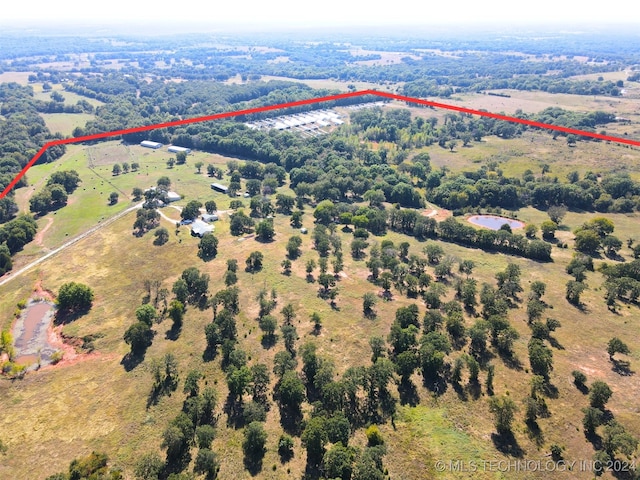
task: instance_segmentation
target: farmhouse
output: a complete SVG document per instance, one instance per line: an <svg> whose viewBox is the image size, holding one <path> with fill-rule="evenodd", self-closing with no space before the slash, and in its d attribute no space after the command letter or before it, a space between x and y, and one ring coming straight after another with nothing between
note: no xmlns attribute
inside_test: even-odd
<svg viewBox="0 0 640 480"><path fill-rule="evenodd" d="M211 186L212 189L222 193L228 193L228 187L218 183L212 183Z"/></svg>
<svg viewBox="0 0 640 480"><path fill-rule="evenodd" d="M183 152L188 154L191 153L191 149L185 147L175 146L173 145L168 147L168 151L172 153L179 153Z"/></svg>
<svg viewBox="0 0 640 480"><path fill-rule="evenodd" d="M201 220L197 219L191 224L191 235L201 237L208 233L212 233L214 229L214 226L206 223Z"/></svg>
<svg viewBox="0 0 640 480"><path fill-rule="evenodd" d="M145 140L140 143L140 146L148 148L157 149L161 148L163 145L162 143Z"/></svg>

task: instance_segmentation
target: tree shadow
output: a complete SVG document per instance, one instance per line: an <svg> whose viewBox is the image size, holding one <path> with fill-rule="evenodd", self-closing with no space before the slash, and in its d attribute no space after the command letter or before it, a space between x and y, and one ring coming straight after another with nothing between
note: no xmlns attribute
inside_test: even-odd
<svg viewBox="0 0 640 480"><path fill-rule="evenodd" d="M303 416L301 410L291 411L281 406L279 408L280 418L280 422L282 427L285 432L293 436L299 436L302 432L302 422Z"/></svg>
<svg viewBox="0 0 640 480"><path fill-rule="evenodd" d="M302 477L306 480L317 480L321 478L321 474L320 467L319 465L313 465L308 460L305 469L304 477Z"/></svg>
<svg viewBox="0 0 640 480"><path fill-rule="evenodd" d="M591 433L591 432L586 431L584 432L586 440L591 443L595 451L596 450L602 450L603 446L602 437L595 432Z"/></svg>
<svg viewBox="0 0 640 480"><path fill-rule="evenodd" d="M208 362L213 361L216 357L218 352L216 347L212 347L208 346L207 347L203 353L202 357L204 362Z"/></svg>
<svg viewBox="0 0 640 480"><path fill-rule="evenodd" d="M408 405L413 407L418 405L420 401L416 386L410 378L406 380L402 379L398 385L398 391L401 405Z"/></svg>
<svg viewBox="0 0 640 480"><path fill-rule="evenodd" d="M531 440L535 443L537 447L541 447L544 443L545 439L542 431L538 423L534 420L535 421L526 421L526 427L527 434L530 440Z"/></svg>
<svg viewBox="0 0 640 480"><path fill-rule="evenodd" d="M459 382L452 382L452 386L457 395L459 400L466 402L468 401L468 396L466 391L463 387Z"/></svg>
<svg viewBox="0 0 640 480"><path fill-rule="evenodd" d="M86 314L91 310L91 306L85 308L70 310L57 310L54 317L54 325L65 325L70 323L76 320L82 316Z"/></svg>
<svg viewBox="0 0 640 480"><path fill-rule="evenodd" d="M498 353L500 357L503 362L508 368L519 371L523 371L523 367L522 363L515 354L515 353L511 351L507 352L499 352Z"/></svg>
<svg viewBox="0 0 640 480"><path fill-rule="evenodd" d="M227 416L227 426L236 429L242 428L245 423L243 415L243 403L230 394L229 394L226 399L223 409L224 412Z"/></svg>
<svg viewBox="0 0 640 480"><path fill-rule="evenodd" d="M496 433L492 433L491 436L492 441L496 449L502 453L513 457L520 458L524 455L524 450L521 448L512 432L508 431L509 432Z"/></svg>
<svg viewBox="0 0 640 480"><path fill-rule="evenodd" d="M559 350L564 350L565 348L556 338L550 335L547 338L551 346Z"/></svg>
<svg viewBox="0 0 640 480"><path fill-rule="evenodd" d="M252 476L256 476L262 470L263 462L263 457L255 458L249 456L245 454L243 459L243 463L245 468Z"/></svg>
<svg viewBox="0 0 640 480"><path fill-rule="evenodd" d="M546 380L543 386L543 391L545 395L549 398L553 399L557 399L559 396L559 392L557 387L551 383L547 381Z"/></svg>
<svg viewBox="0 0 640 480"><path fill-rule="evenodd" d="M622 376L631 376L635 374L635 371L631 370L629 361L623 360L612 359L612 371Z"/></svg>
<svg viewBox="0 0 640 480"><path fill-rule="evenodd" d="M584 395L587 395L589 392L589 387L583 383L579 383L574 380L574 382L573 383L578 390L579 391Z"/></svg>
<svg viewBox="0 0 640 480"><path fill-rule="evenodd" d="M268 350L272 348L276 345L278 336L274 334L264 334L261 338L261 344L263 348Z"/></svg>
<svg viewBox="0 0 640 480"><path fill-rule="evenodd" d="M133 354L132 352L128 352L122 359L120 363L125 369L125 371L129 372L135 368L141 363L143 362L146 352L146 351L139 354Z"/></svg>
<svg viewBox="0 0 640 480"><path fill-rule="evenodd" d="M176 324L174 321L171 328L165 332L165 339L173 341L176 341L179 337L181 333L182 325L181 323Z"/></svg>
<svg viewBox="0 0 640 480"><path fill-rule="evenodd" d="M477 381L470 381L467 386L466 389L474 400L477 400L481 395L481 386L479 382Z"/></svg>
<svg viewBox="0 0 640 480"><path fill-rule="evenodd" d="M424 378L423 382L423 386L431 392L437 396L443 395L448 390L448 385L444 378L440 377L434 378Z"/></svg>

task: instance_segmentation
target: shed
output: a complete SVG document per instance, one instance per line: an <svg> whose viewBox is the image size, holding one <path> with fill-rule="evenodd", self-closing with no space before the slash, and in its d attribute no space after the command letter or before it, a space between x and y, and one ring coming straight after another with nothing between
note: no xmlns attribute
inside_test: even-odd
<svg viewBox="0 0 640 480"><path fill-rule="evenodd" d="M206 223L202 220L196 219L191 225L191 235L201 237L208 233L212 233L214 229L214 226Z"/></svg>
<svg viewBox="0 0 640 480"><path fill-rule="evenodd" d="M216 221L218 220L218 216L215 214L203 214L201 217L202 220L206 222L211 222Z"/></svg>
<svg viewBox="0 0 640 480"><path fill-rule="evenodd" d="M145 140L140 143L140 146L148 148L157 149L162 147L163 145L162 143Z"/></svg>
<svg viewBox="0 0 640 480"><path fill-rule="evenodd" d="M212 183L211 186L212 189L222 193L228 193L228 187L218 183Z"/></svg>
<svg viewBox="0 0 640 480"><path fill-rule="evenodd" d="M168 151L172 153L179 153L183 152L188 154L191 153L191 149L185 147L175 146L173 145L168 147Z"/></svg>

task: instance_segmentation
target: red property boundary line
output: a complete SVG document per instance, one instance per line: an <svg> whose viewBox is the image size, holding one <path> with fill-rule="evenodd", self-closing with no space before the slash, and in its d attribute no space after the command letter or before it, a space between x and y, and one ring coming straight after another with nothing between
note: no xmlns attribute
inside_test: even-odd
<svg viewBox="0 0 640 480"><path fill-rule="evenodd" d="M640 141L611 136L549 124L483 111L477 110L410 97L370 89L285 103L199 117L112 131L89 135L52 141L45 144L0 194L0 199L4 198L26 173L38 160L47 149L53 146L84 142L128 134L215 120L306 105L367 95L373 95L400 101L449 110L511 122L544 129L553 130L566 133L635 146L640 146Z"/></svg>

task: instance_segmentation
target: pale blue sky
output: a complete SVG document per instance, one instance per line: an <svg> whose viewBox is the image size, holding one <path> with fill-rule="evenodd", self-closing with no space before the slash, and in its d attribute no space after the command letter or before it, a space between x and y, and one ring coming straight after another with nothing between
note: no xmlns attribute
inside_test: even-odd
<svg viewBox="0 0 640 480"><path fill-rule="evenodd" d="M292 27L362 25L451 24L470 23L475 25L526 23L548 24L569 23L592 23L600 25L610 23L640 24L640 9L628 1L616 2L609 6L602 5L597 9L592 8L595 4L582 1L540 0L533 2L506 0L466 0L431 2L423 0L395 0L391 2L350 2L342 0L323 0L316 2L306 0L193 0L142 2L127 0L113 0L94 2L83 0L32 0L4 2L0 19L0 23L22 21L46 22L54 25L61 22L84 23L128 23L135 20L147 22L204 23L213 25L268 26L288 25ZM384 9L377 5L388 5Z"/></svg>

